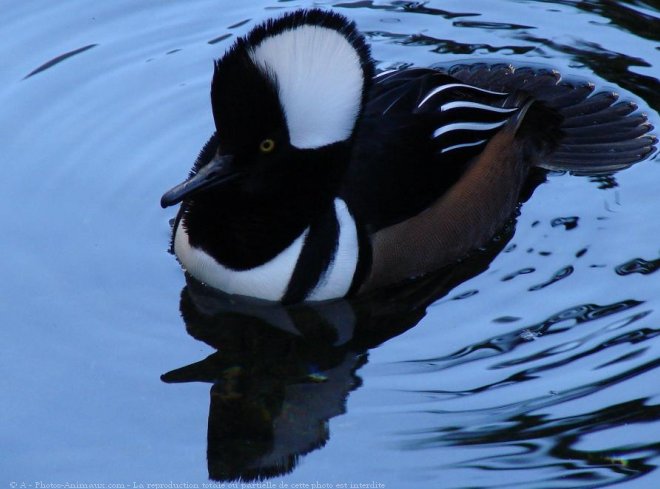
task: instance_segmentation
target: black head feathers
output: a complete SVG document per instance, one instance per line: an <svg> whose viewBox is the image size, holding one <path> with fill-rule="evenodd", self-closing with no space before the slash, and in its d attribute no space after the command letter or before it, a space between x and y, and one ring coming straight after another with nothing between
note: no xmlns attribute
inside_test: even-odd
<svg viewBox="0 0 660 489"><path fill-rule="evenodd" d="M350 139L366 99L366 95L374 70L368 46L353 22L334 12L313 9L296 11L280 18L266 21L238 40L223 57L216 62L212 88L213 113L217 129L230 144L241 144L241 134L247 126L251 134L260 133L266 134L284 128L292 146L302 149L316 148ZM234 130L235 134L222 134Z"/></svg>

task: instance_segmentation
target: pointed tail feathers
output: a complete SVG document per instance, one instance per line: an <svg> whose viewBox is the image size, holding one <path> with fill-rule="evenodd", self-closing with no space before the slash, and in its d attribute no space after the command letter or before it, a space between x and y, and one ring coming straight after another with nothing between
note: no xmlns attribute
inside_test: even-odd
<svg viewBox="0 0 660 489"><path fill-rule="evenodd" d="M595 175L609 173L626 168L649 157L656 149L657 138L649 133L654 129L645 114L639 111L637 105L631 101L620 101L617 93L610 91L596 91L592 83L566 81L554 70L527 68L515 68L507 64L458 64L444 71L463 82L487 89L508 92L522 91L552 110L544 112L541 107L529 111L528 117L537 119L532 125L543 128L544 118L550 133L555 131L558 123L559 132L556 142L552 142L554 148L539 165L545 169L570 171L577 174ZM561 122L552 119L551 112L559 114Z"/></svg>

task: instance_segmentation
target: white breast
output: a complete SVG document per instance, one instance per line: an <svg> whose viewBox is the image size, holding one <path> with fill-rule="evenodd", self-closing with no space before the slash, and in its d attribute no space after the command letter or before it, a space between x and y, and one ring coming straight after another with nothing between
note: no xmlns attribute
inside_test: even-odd
<svg viewBox="0 0 660 489"><path fill-rule="evenodd" d="M255 297L267 300L277 301L281 300L286 290L303 246L304 241L308 232L308 228L289 246L267 263L248 270L233 270L222 265L204 251L190 245L187 232L180 222L175 233L174 250L183 267L193 276L204 283L228 293Z"/></svg>

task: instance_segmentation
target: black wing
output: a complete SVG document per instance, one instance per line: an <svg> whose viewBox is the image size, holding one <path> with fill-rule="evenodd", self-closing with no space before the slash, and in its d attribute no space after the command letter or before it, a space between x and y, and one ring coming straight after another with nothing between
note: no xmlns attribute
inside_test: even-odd
<svg viewBox="0 0 660 489"><path fill-rule="evenodd" d="M540 164L547 169L566 170L579 174L598 175L607 174L623 169L648 158L656 151L657 137L650 132L654 129L643 110L648 110L642 103L641 110L633 100L620 100L618 94L610 90L596 90L595 84L577 78L563 77L558 71L550 69L523 67L517 68L509 64L459 64L444 68L439 65L439 69L467 84L474 84L490 90L513 91L522 89L561 117L561 137L555 150ZM542 133L545 126L539 131L534 128L534 122L525 117L525 126L532 126L531 131Z"/></svg>
<svg viewBox="0 0 660 489"><path fill-rule="evenodd" d="M522 97L476 87L433 69L409 69L382 73L375 77L358 129L344 194L351 207L372 232L415 215L440 196L457 181L472 158L481 152L491 137L512 117L519 113L526 100Z"/></svg>

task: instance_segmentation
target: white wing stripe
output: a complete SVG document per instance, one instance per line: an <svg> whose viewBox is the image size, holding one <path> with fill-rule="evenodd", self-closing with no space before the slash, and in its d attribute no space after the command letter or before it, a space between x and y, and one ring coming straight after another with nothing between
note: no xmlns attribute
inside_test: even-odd
<svg viewBox="0 0 660 489"><path fill-rule="evenodd" d="M470 89L478 91L484 93L495 95L507 95L507 93L491 91L489 90L483 89L470 85L456 83L439 86L432 90L420 103L417 108L421 108L427 101L435 95L445 90L458 87Z"/></svg>
<svg viewBox="0 0 660 489"><path fill-rule="evenodd" d="M388 74L389 74L399 70L396 69L389 69L391 70L386 70L376 75L373 79L376 80Z"/></svg>
<svg viewBox="0 0 660 489"><path fill-rule="evenodd" d="M486 139L483 139L478 141L470 143L459 144L451 146L444 148L440 151L440 153L444 153L457 149L468 147L477 146L487 141Z"/></svg>
<svg viewBox="0 0 660 489"><path fill-rule="evenodd" d="M489 105L473 102L459 101L455 101L444 104L440 107L440 111L446 111L458 108L468 108L477 109L499 113L509 113L518 110L518 107L508 108L494 107Z"/></svg>
<svg viewBox="0 0 660 489"><path fill-rule="evenodd" d="M485 131L497 128L505 124L508 120L504 120L504 121L492 123L485 123L465 122L450 124L439 128L434 131L432 137L436 138L448 132L460 130Z"/></svg>

